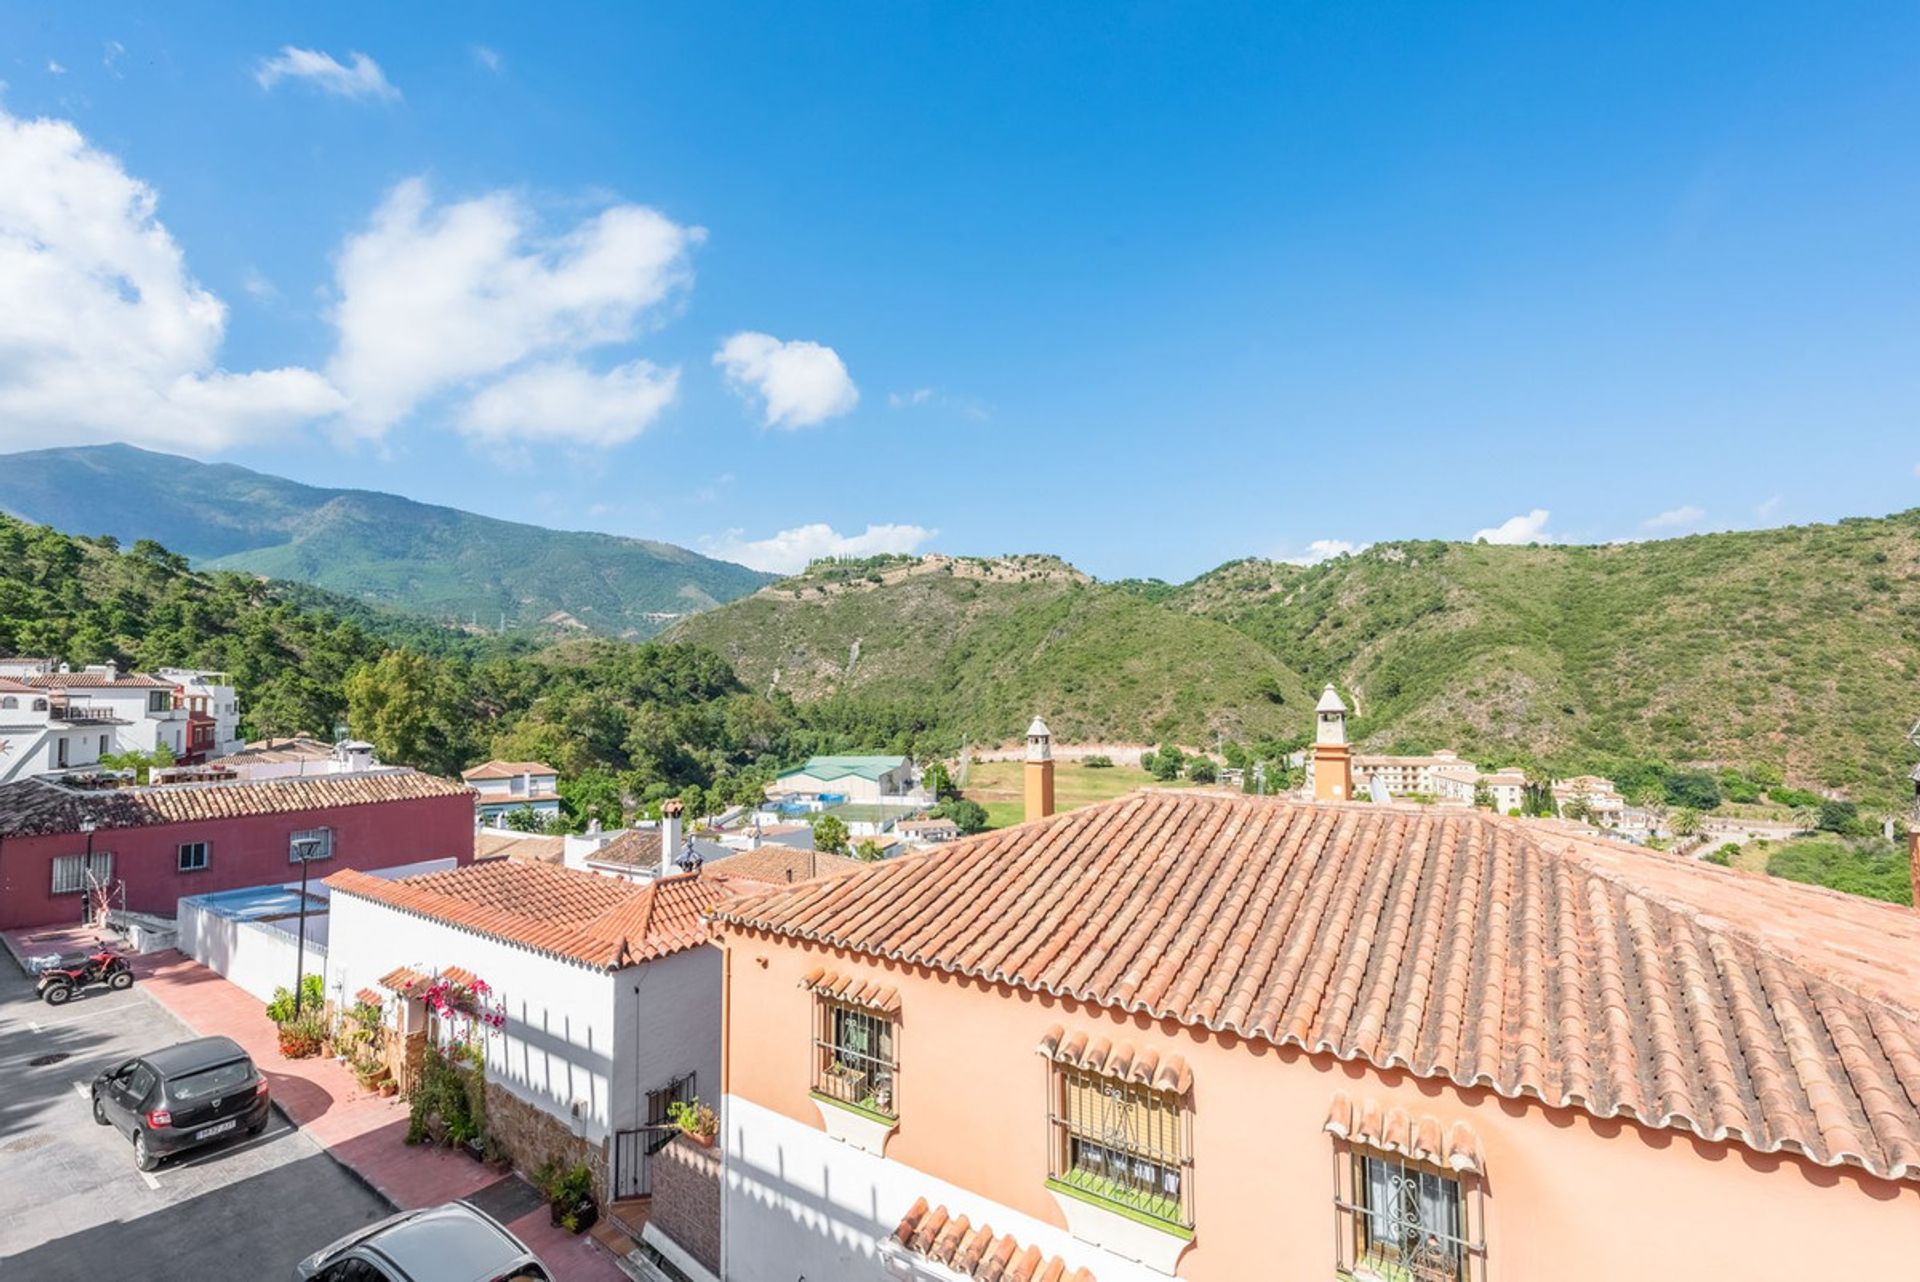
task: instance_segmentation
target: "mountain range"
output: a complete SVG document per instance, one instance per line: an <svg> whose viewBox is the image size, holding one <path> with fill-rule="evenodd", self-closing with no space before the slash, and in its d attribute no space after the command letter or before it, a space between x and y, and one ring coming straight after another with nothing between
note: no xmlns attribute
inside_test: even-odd
<svg viewBox="0 0 1920 1282"><path fill-rule="evenodd" d="M0 456L0 511L75 534L112 536L125 544L147 538L188 556L199 568L236 570L317 586L374 604L455 623L600 633L637 639L653 635L679 617L749 594L773 576L664 543L588 532L557 531L418 502L377 491L313 487L229 464L210 464L117 444L40 450Z"/></svg>

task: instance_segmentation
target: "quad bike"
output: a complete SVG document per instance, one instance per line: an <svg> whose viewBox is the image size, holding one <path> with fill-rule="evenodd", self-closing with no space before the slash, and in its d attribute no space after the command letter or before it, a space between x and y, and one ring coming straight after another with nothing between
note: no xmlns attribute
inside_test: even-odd
<svg viewBox="0 0 1920 1282"><path fill-rule="evenodd" d="M37 982L37 995L48 1004L58 1006L70 1000L76 990L96 985L103 985L114 991L124 990L133 984L134 978L130 965L125 958L102 947L91 953L60 959L40 972Z"/></svg>

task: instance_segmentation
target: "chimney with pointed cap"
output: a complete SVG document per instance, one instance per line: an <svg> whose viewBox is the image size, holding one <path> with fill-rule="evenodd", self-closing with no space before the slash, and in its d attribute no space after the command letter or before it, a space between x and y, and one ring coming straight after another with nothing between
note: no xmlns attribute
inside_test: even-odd
<svg viewBox="0 0 1920 1282"><path fill-rule="evenodd" d="M1024 785L1024 820L1031 821L1053 815L1055 806L1054 775L1050 731L1042 719L1036 715L1028 729Z"/></svg>
<svg viewBox="0 0 1920 1282"><path fill-rule="evenodd" d="M1347 741L1345 721L1349 709L1330 682L1316 705L1316 730L1312 753L1314 800L1319 801L1344 801L1352 799L1352 782L1351 751Z"/></svg>

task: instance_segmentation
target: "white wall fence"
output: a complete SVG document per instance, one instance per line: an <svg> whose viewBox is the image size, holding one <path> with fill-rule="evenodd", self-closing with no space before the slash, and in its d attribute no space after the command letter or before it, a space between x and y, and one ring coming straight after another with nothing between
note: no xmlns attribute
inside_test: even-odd
<svg viewBox="0 0 1920 1282"><path fill-rule="evenodd" d="M299 952L297 920L270 923L241 920L222 915L188 898L179 902L178 929L180 950L262 1001L271 1001L276 988L293 988ZM328 916L323 909L309 914L304 966L306 974L325 975Z"/></svg>

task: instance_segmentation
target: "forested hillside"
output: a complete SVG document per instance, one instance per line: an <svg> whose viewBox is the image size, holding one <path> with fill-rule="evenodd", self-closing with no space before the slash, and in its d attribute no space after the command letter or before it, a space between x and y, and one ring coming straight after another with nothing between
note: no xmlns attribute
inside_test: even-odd
<svg viewBox="0 0 1920 1282"><path fill-rule="evenodd" d="M972 742L996 742L1018 734L1037 712L1064 741L1176 741L1212 744L1218 735L1237 739L1285 738L1304 729L1312 705L1299 676L1273 655L1229 626L1158 606L1138 593L1100 584L1052 557L974 559L927 557L822 564L756 595L678 625L669 636L716 650L754 690L784 690L803 702L833 696L910 703Z"/></svg>
<svg viewBox="0 0 1920 1282"><path fill-rule="evenodd" d="M1886 518L1595 547L1502 547L1432 542L1384 544L1306 569L1255 561L1227 564L1166 598L1169 606L1229 623L1289 662L1310 684L1337 681L1357 702L1356 732L1369 745L1409 750L1454 746L1466 752L1585 769L1621 757L1782 768L1790 781L1888 802L1902 794L1913 755L1901 736L1920 714L1920 509Z"/></svg>
<svg viewBox="0 0 1920 1282"><path fill-rule="evenodd" d="M0 455L0 511L82 535L110 535L127 544L147 538L187 556L202 568L231 569L309 584L383 606L454 622L475 621L487 629L585 631L638 638L654 635L673 619L752 592L771 576L668 544L596 533L558 531L421 503L374 491L313 487L228 464L208 464L120 444Z"/></svg>

